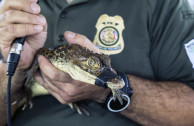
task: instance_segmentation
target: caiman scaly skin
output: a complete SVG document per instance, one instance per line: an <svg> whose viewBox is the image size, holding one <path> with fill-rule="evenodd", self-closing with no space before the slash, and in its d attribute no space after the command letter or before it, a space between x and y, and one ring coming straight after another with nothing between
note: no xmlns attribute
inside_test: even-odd
<svg viewBox="0 0 194 126"><path fill-rule="evenodd" d="M104 68L108 68L109 69L113 72L113 71L110 64L110 59L107 55L94 53L91 51L79 45L71 44L64 44L66 45L61 45L51 50L44 48L43 48L38 51L38 55L42 55L46 57L52 64L60 70L65 72L69 74L73 79L95 85L95 81L98 76L103 72ZM31 89L32 91L33 96L49 94L47 93L49 92L37 83L34 83L34 82L31 77L38 67L38 64L36 58L35 61L32 66L29 77L26 82L25 86ZM115 90L120 89L125 85L124 81L120 78L114 78L107 81L107 83L108 87L112 89L114 99L116 99L116 97ZM72 106L72 104L69 105Z"/></svg>

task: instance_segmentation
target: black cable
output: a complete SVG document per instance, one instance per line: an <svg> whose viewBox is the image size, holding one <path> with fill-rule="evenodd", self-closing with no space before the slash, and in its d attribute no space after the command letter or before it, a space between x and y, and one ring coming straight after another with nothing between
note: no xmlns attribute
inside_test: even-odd
<svg viewBox="0 0 194 126"><path fill-rule="evenodd" d="M11 86L11 82L12 76L10 75L8 76L7 87L6 97L7 109L7 118L8 126L12 126L11 121L11 99L10 101L11 97L10 94Z"/></svg>
<svg viewBox="0 0 194 126"><path fill-rule="evenodd" d="M10 95L11 89L11 81L12 77L14 74L16 70L17 66L19 62L21 52L23 49L23 47L26 37L21 37L23 38L17 38L14 40L9 53L8 55L7 62L7 72L6 74L8 75L7 88L6 100L7 108L7 122L8 126L9 126L13 125L11 123L11 103L10 98L11 100L11 93Z"/></svg>
<svg viewBox="0 0 194 126"><path fill-rule="evenodd" d="M23 50L23 46L26 39L26 37L22 37L14 39L9 53L8 55L7 62L7 72L6 74L8 75L7 90L6 98L7 106L7 122L8 126L11 126L11 101L10 103L11 95L10 96L11 88L11 82L12 76L13 76L15 72L20 59L20 55L22 50ZM39 0L36 2L39 3Z"/></svg>

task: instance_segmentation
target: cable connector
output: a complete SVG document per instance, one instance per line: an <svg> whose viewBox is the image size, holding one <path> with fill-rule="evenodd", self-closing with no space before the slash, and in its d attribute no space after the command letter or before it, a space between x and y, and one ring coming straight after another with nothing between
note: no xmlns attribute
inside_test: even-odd
<svg viewBox="0 0 194 126"><path fill-rule="evenodd" d="M23 49L23 45L25 41L25 37L21 37L23 38L19 38L15 39L12 45L8 56L7 63L7 73L5 74L12 76L13 76L17 67L20 57L21 52Z"/></svg>

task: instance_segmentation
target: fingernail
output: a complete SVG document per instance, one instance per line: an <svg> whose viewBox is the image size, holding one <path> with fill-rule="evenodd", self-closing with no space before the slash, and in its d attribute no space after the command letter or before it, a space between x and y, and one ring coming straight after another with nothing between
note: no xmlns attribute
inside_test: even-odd
<svg viewBox="0 0 194 126"><path fill-rule="evenodd" d="M42 61L41 60L41 56L39 54L38 56L38 62Z"/></svg>
<svg viewBox="0 0 194 126"><path fill-rule="evenodd" d="M40 55L38 55L38 63L40 63L42 59L42 56Z"/></svg>
<svg viewBox="0 0 194 126"><path fill-rule="evenodd" d="M33 2L31 5L31 10L32 8L33 12L38 12L39 10L39 6L35 3Z"/></svg>
<svg viewBox="0 0 194 126"><path fill-rule="evenodd" d="M39 25L35 25L34 28L36 31L42 31L43 29L43 27Z"/></svg>
<svg viewBox="0 0 194 126"><path fill-rule="evenodd" d="M72 39L75 38L75 33L68 31L66 33L68 38Z"/></svg>
<svg viewBox="0 0 194 126"><path fill-rule="evenodd" d="M44 25L45 23L45 19L42 17L41 16L37 16L37 20L42 24Z"/></svg>

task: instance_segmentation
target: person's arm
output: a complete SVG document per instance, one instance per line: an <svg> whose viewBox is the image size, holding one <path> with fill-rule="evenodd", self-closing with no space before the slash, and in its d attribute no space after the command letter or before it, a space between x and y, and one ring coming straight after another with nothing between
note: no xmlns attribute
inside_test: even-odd
<svg viewBox="0 0 194 126"><path fill-rule="evenodd" d="M194 14L191 8L189 8L187 1L180 0L168 1L164 1L158 0L153 10L153 14L150 32L150 37L151 43L150 48L150 52L149 56L155 76L157 80L173 80L171 81L152 81L145 79L139 78L134 76L128 75L130 81L131 87L134 91L132 97L130 106L126 110L121 113L131 119L143 125L152 126L194 126L194 92L192 88L187 85L193 86L190 83L194 84L193 71L191 63L185 53L184 44L188 42L193 39L193 29L194 25L193 20L190 15ZM178 83L180 82L186 82L184 83Z"/></svg>
<svg viewBox="0 0 194 126"><path fill-rule="evenodd" d="M165 125L170 126L193 126L194 122L193 118L194 116L194 91L190 87L185 84L176 82L160 82L152 81L133 76L128 75L130 82L131 87L134 93L132 95L131 99L131 103L127 109L120 113L130 119L131 119L140 124L148 126L161 126ZM52 66L49 61L41 56L39 58L39 62L42 73L42 76L36 74L36 80L47 89L48 89L50 93L54 96L63 104L65 104L85 99L91 99L95 101L100 103L104 102L107 95L110 91L82 82L70 79L65 73Z"/></svg>
<svg viewBox="0 0 194 126"><path fill-rule="evenodd" d="M0 61L0 102L1 100L0 105L0 118L1 118L0 122L0 126L4 126L6 124L7 120L7 115L6 106L7 108L6 101L7 84L7 82L6 67L6 63L2 63L4 62L1 60ZM15 74L20 76L16 76L12 78L11 96L11 101L13 104L14 102L16 103L11 106L12 117L15 112L18 106L18 101L22 98L22 94L21 94L22 92L20 90L24 80L25 74L25 72L19 71L18 70ZM17 102L15 102L16 100Z"/></svg>
<svg viewBox="0 0 194 126"><path fill-rule="evenodd" d="M0 52L5 62L6 60L11 47L11 45L14 39L20 37L27 36L26 41L24 45L24 49L21 54L19 63L14 76L12 79L11 96L11 101L19 100L21 96L20 92L22 85L23 87L23 82L26 76L26 71L30 66L35 55L36 51L43 47L44 44L46 39L47 33L46 20L43 16L39 14L40 12L40 7L37 3L37 0L10 0L12 1L6 0L2 0L0 3ZM0 126L4 126L6 123L7 118L6 113L6 95L7 81L6 68L6 64L1 61L0 62ZM16 104L12 106L12 116L15 111L17 107L17 104Z"/></svg>
<svg viewBox="0 0 194 126"><path fill-rule="evenodd" d="M194 91L189 87L185 84L180 83L176 82L156 82L144 79L139 78L134 76L128 75L130 81L131 87L134 91L132 95L131 103L129 107L121 113L125 116L135 121L140 124L150 126L161 126L165 125L172 126L186 126L184 125L190 126L194 124L194 119L193 121L194 113ZM100 103L104 102L107 95L110 91L105 89L82 82L74 80L67 74L55 68L45 57L41 56L39 58L39 64L41 71L41 77L38 73L35 77L36 81L42 85L54 96L63 104L65 104L85 99L91 99L95 101ZM69 43L80 44L85 47L95 51L95 48L87 38L81 35L77 34L73 34L73 37L69 37L66 31L65 37Z"/></svg>
<svg viewBox="0 0 194 126"><path fill-rule="evenodd" d="M128 76L128 77L130 81L131 87L134 91L133 95L132 96L131 103L129 107L121 113L127 117L143 125L150 126L193 126L194 124L194 119L193 121L194 113L194 90L185 84L176 82L160 82L152 81L133 76L129 75Z"/></svg>

